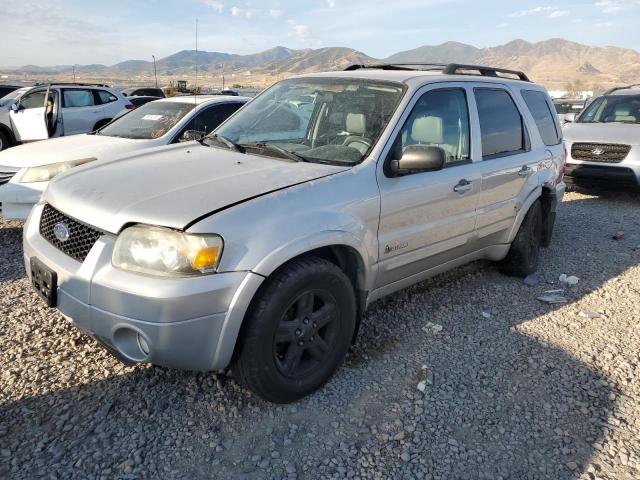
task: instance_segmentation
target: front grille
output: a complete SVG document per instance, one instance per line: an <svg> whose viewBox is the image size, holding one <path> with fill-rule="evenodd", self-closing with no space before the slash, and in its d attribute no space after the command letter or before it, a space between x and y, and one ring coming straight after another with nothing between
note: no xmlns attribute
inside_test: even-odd
<svg viewBox="0 0 640 480"><path fill-rule="evenodd" d="M573 143L571 151L571 155L573 159L595 162L612 163L620 163L626 158L631 148L629 145L617 144L593 143Z"/></svg>
<svg viewBox="0 0 640 480"><path fill-rule="evenodd" d="M98 230L66 215L47 204L44 207L40 222L39 228L40 234L54 246L66 254L80 262L83 262L91 249L102 233ZM64 241L59 240L54 233L54 227L58 224L64 224L69 232L68 239Z"/></svg>
<svg viewBox="0 0 640 480"><path fill-rule="evenodd" d="M16 172L4 172L0 171L0 185L7 183L12 179Z"/></svg>

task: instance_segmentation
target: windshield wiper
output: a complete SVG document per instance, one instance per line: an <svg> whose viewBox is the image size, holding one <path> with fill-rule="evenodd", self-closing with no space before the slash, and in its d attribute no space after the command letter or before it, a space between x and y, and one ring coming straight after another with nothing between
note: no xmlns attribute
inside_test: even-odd
<svg viewBox="0 0 640 480"><path fill-rule="evenodd" d="M267 150L273 150L286 157L287 158L296 162L307 162L308 160L303 156L294 152L285 149L275 144L260 142L256 143L248 143L238 145L244 148L253 148Z"/></svg>
<svg viewBox="0 0 640 480"><path fill-rule="evenodd" d="M200 141L204 144L209 145L208 140L217 141L218 144L223 144L231 150L234 150L241 153L244 153L244 149L239 145L233 142L224 136L217 134L212 134L204 138Z"/></svg>

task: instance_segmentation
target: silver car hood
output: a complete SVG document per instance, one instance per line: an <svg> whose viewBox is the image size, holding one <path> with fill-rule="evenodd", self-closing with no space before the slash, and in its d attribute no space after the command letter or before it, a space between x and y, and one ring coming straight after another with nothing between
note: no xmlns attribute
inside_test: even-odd
<svg viewBox="0 0 640 480"><path fill-rule="evenodd" d="M104 231L116 233L128 223L141 223L183 229L194 220L243 201L291 186L327 176L348 169L344 167L301 162L297 163L288 160L239 153L218 148L203 146L196 142L157 148L111 161L97 162L72 169L51 181L42 199L70 216Z"/></svg>
<svg viewBox="0 0 640 480"><path fill-rule="evenodd" d="M640 124L610 123L573 123L566 127L563 132L565 140L569 142L609 143L633 145L640 145Z"/></svg>

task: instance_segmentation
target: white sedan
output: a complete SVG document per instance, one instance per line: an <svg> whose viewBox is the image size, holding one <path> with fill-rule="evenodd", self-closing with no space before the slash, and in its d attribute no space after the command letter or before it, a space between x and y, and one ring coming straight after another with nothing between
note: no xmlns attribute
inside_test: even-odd
<svg viewBox="0 0 640 480"><path fill-rule="evenodd" d="M55 176L73 167L97 160L113 159L140 150L196 139L209 133L247 102L248 98L233 96L192 96L162 99L148 103L132 111L93 133L59 138L26 144L0 152L0 203L2 207L1 216L8 219L26 219L33 205L38 202L49 181Z"/></svg>

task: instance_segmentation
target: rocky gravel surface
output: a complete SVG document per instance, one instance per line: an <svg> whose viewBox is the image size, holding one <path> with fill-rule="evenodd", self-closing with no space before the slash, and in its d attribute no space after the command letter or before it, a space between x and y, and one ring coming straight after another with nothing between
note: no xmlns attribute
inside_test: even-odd
<svg viewBox="0 0 640 480"><path fill-rule="evenodd" d="M71 327L56 311L46 309L28 285L21 262L21 223L0 221L0 478L148 479L261 478L554 479L640 479L640 307L640 196L620 192L595 197L571 192L561 206L553 245L543 253L538 283L503 277L491 263L479 262L451 271L378 302L368 310L359 340L345 364L323 390L296 404L281 406L266 403L242 389L226 374L190 373L147 366L123 367L92 340ZM578 276L578 284L563 291L569 303L552 305L536 300L544 291L563 288L558 279L561 274ZM611 236L617 230L625 235L616 241Z"/></svg>

